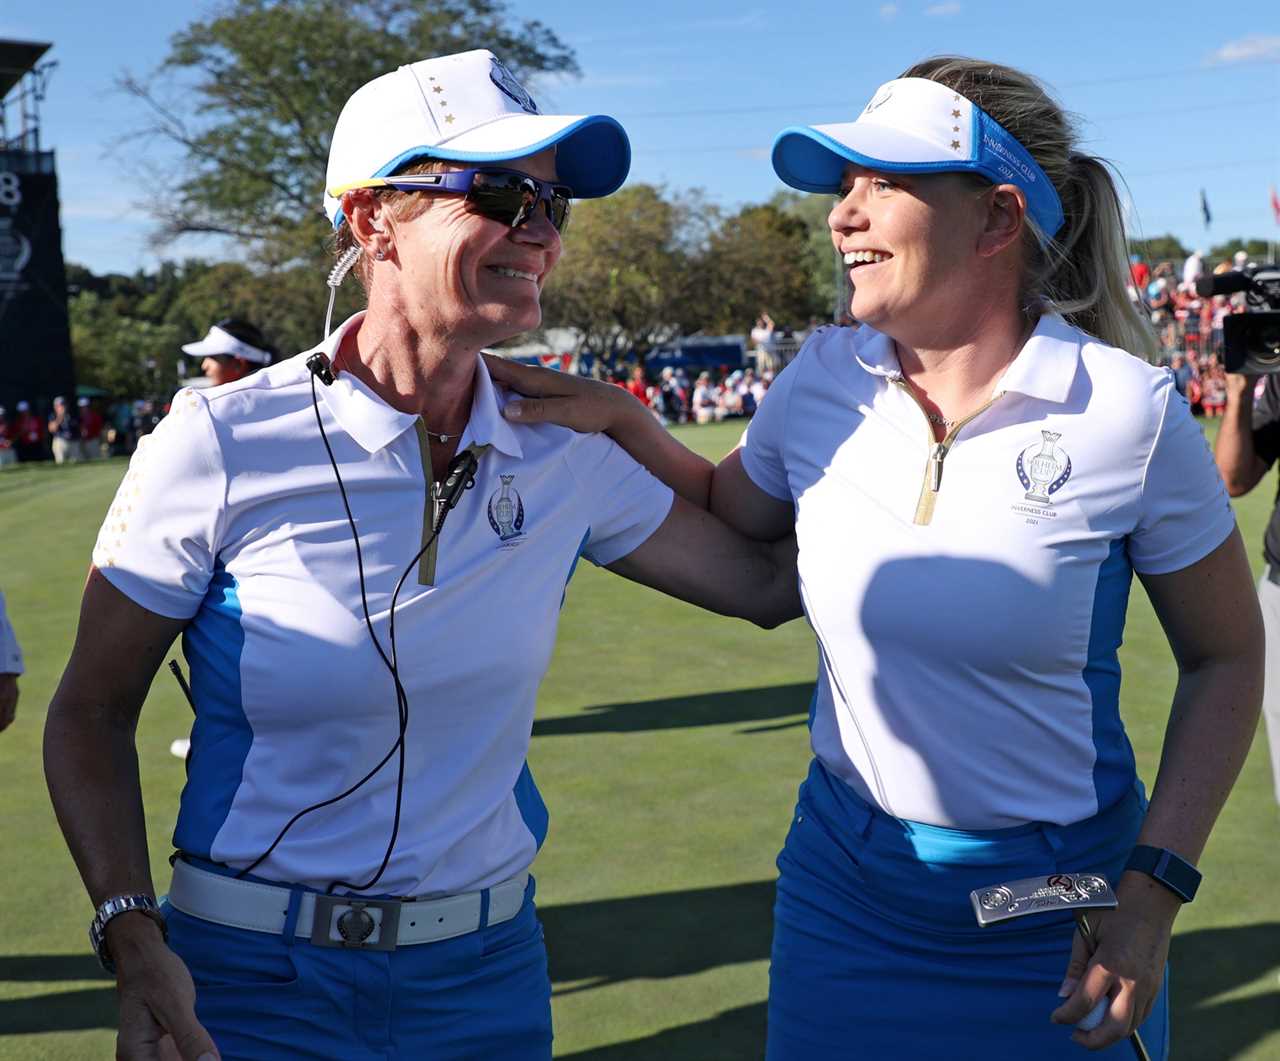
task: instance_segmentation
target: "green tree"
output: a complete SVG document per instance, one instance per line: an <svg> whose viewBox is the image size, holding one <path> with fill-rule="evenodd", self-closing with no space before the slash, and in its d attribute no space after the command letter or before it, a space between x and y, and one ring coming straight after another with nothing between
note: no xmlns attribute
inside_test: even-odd
<svg viewBox="0 0 1280 1061"><path fill-rule="evenodd" d="M810 255L810 232L804 221L772 204L748 206L721 221L691 269L692 306L685 308L686 328L714 333L747 333L760 311L766 311L780 325L802 325L823 308L818 300Z"/></svg>
<svg viewBox="0 0 1280 1061"><path fill-rule="evenodd" d="M782 191L775 194L769 202L779 210L802 221L808 231L804 260L811 279L813 298L819 315L829 320L848 309L850 296L846 271L833 246L827 218L834 203L834 197L820 194L805 194L793 191Z"/></svg>
<svg viewBox="0 0 1280 1061"><path fill-rule="evenodd" d="M1243 250L1248 256L1250 260L1261 263L1271 261L1272 245L1265 240L1256 238L1246 240L1238 237L1212 247L1207 258L1208 263L1212 264L1223 260L1230 261L1236 252Z"/></svg>
<svg viewBox="0 0 1280 1061"><path fill-rule="evenodd" d="M1129 239L1130 253L1138 255L1151 266L1164 260L1179 263L1191 253L1177 238L1170 234L1147 239Z"/></svg>
<svg viewBox="0 0 1280 1061"><path fill-rule="evenodd" d="M172 172L153 177L151 185L169 190L155 201L162 241L189 234L212 234L240 239L265 265L316 264L324 258L329 226L320 209L330 137L341 107L355 89L375 76L424 57L488 46L520 76L578 72L573 52L541 22L519 20L498 0L229 0L213 17L195 22L172 39L169 54L156 72L147 77L124 76L121 86L144 106L149 121L138 135L178 146L182 159Z"/></svg>
<svg viewBox="0 0 1280 1061"><path fill-rule="evenodd" d="M577 328L582 336L580 351L592 352L606 366L613 366L632 351L642 354L679 334L691 258L687 244L690 230L685 203L665 197L660 189L646 184L632 184L610 197L576 203L572 220L565 234L563 257L544 294L544 326Z"/></svg>
<svg viewBox="0 0 1280 1061"><path fill-rule="evenodd" d="M111 303L92 291L83 290L71 298L68 304L74 364L78 383L101 388L120 397L170 397L177 385L175 352L180 338L174 325L161 324L120 313Z"/></svg>

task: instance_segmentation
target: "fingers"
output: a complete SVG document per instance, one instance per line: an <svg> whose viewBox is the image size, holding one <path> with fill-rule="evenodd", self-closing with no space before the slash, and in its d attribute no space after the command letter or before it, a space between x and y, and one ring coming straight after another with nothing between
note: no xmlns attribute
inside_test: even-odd
<svg viewBox="0 0 1280 1061"><path fill-rule="evenodd" d="M18 700L18 685L16 676L8 674L0 675L0 732L13 722L16 716L16 707Z"/></svg>
<svg viewBox="0 0 1280 1061"><path fill-rule="evenodd" d="M486 353L482 355L491 378L529 396L540 396L553 392L562 387L564 378L563 374L549 369L517 363L505 358Z"/></svg>
<svg viewBox="0 0 1280 1061"><path fill-rule="evenodd" d="M1096 1028L1086 1031L1077 1029L1072 1037L1073 1041L1087 1049L1096 1050L1104 1049L1130 1036L1138 1025L1135 1003L1136 988L1132 982L1118 981L1113 985L1106 1014Z"/></svg>
<svg viewBox="0 0 1280 1061"><path fill-rule="evenodd" d="M1055 1023L1073 1025L1085 1019L1101 1000L1108 997L1109 991L1115 979L1111 973L1100 965L1092 964L1078 980L1065 1002L1052 1013L1051 1018ZM1063 987L1068 986L1071 976Z"/></svg>
<svg viewBox="0 0 1280 1061"><path fill-rule="evenodd" d="M1088 946L1082 934L1078 931L1073 934L1071 954L1063 981L1058 993L1060 998L1068 998L1074 994L1081 978L1085 973L1090 956Z"/></svg>

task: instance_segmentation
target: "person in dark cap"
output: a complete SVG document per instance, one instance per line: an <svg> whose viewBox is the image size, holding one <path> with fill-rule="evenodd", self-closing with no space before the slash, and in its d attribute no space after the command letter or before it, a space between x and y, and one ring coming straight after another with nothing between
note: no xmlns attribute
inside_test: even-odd
<svg viewBox="0 0 1280 1061"><path fill-rule="evenodd" d="M56 396L53 403L53 411L48 422L48 427L54 459L57 464L76 462L81 458L81 450L78 418L63 396Z"/></svg>

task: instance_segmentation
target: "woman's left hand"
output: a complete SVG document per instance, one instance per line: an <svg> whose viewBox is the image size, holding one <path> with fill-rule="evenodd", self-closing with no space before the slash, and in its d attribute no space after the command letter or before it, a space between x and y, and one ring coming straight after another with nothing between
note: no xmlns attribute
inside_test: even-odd
<svg viewBox="0 0 1280 1061"><path fill-rule="evenodd" d="M1104 997L1111 1001L1101 1022L1091 1031L1076 1030L1072 1040L1089 1050L1100 1050L1126 1038L1148 1017L1163 985L1164 973L1170 942L1173 920L1181 903L1176 896L1147 876L1130 872L1123 877L1116 889L1119 906L1113 911L1088 911L1096 948L1091 958L1081 933L1074 933L1072 953L1060 994L1070 997L1050 1015L1054 1023L1074 1025L1084 1019Z"/></svg>
<svg viewBox="0 0 1280 1061"><path fill-rule="evenodd" d="M644 405L624 388L607 383L549 369L520 364L489 354L484 354L491 378L509 387L523 397L506 405L502 414L508 419L524 423L550 422L583 433L612 433L626 416L643 416L650 419Z"/></svg>

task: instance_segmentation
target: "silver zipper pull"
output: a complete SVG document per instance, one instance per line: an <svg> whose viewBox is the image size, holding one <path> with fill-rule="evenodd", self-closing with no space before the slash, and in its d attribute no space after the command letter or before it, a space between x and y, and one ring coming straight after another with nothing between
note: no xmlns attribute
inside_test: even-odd
<svg viewBox="0 0 1280 1061"><path fill-rule="evenodd" d="M944 444L938 443L933 448L930 459L931 479L931 490L936 493L940 490L942 475L943 463L947 450Z"/></svg>

